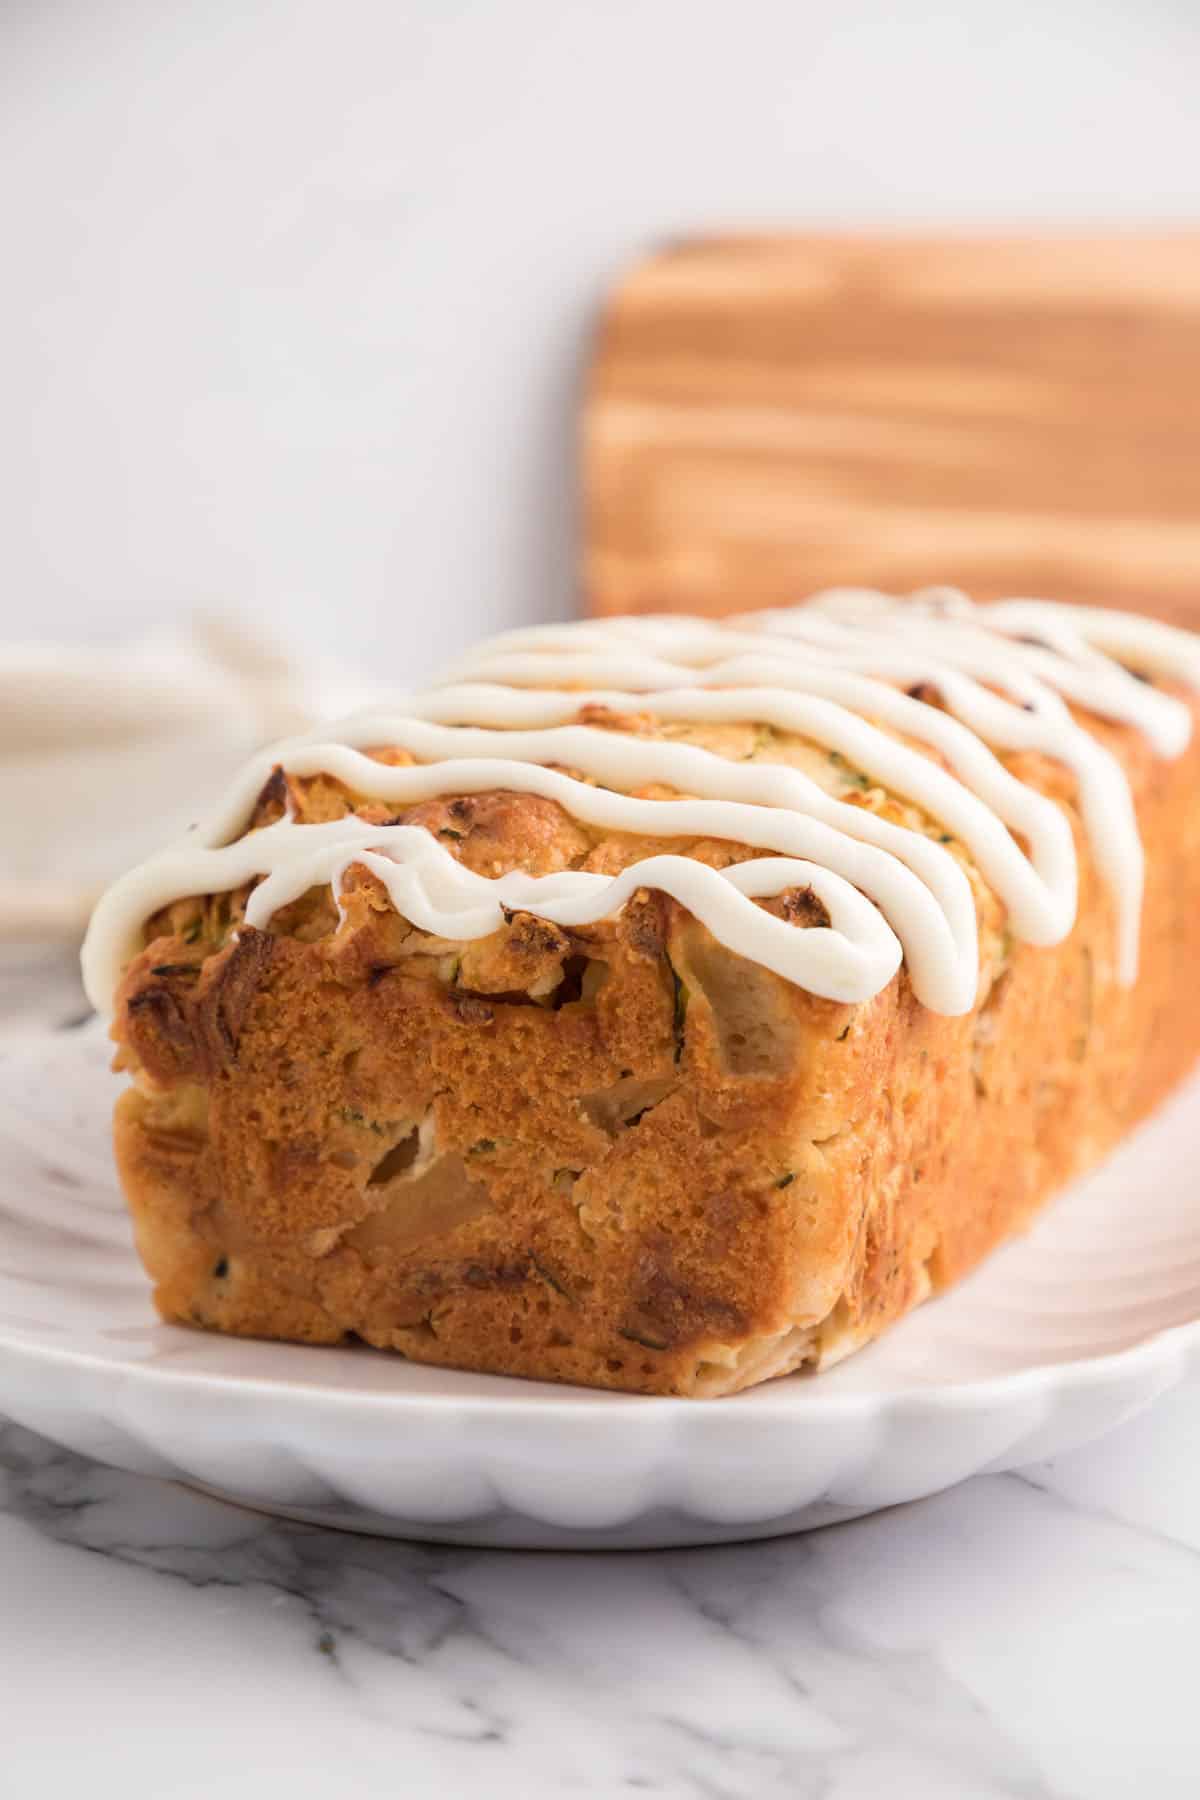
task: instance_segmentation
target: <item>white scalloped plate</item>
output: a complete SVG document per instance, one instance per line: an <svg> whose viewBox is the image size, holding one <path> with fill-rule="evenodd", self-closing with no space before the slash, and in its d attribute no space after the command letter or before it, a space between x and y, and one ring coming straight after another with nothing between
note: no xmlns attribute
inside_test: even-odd
<svg viewBox="0 0 1200 1800"><path fill-rule="evenodd" d="M1011 1467L1079 1446L1143 1407L1200 1359L1200 1079L1043 1217L1033 1234L999 1253L966 1284L912 1316L878 1344L817 1380L794 1375L727 1401L665 1401L423 1368L370 1350L317 1349L232 1340L158 1324L132 1247L108 1152L108 1111L117 1088L98 1027L24 1039L0 1048L0 1412L76 1451L123 1468L200 1485L248 1505L350 1529L476 1544L563 1547L693 1544L772 1535L821 1525L933 1493L975 1473Z"/></svg>

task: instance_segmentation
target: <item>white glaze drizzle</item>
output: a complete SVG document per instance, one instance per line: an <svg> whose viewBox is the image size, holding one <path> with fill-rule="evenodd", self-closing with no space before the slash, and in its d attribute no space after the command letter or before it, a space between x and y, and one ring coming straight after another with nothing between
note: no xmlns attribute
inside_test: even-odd
<svg viewBox="0 0 1200 1800"><path fill-rule="evenodd" d="M506 909L527 910L565 927L612 916L641 887L669 892L730 949L825 997L857 1003L881 991L904 957L918 998L937 1012L963 1013L975 1002L978 950L974 898L962 867L934 837L837 799L797 767L731 760L704 748L575 722L583 705L648 712L664 722L772 725L840 756L957 837L1007 908L1014 935L1038 945L1060 942L1075 921L1077 876L1072 830L1059 806L1009 773L994 750L1038 750L1071 768L1096 863L1117 901L1119 978L1135 976L1143 868L1132 798L1120 763L1070 715L1065 699L1144 732L1159 755L1178 755L1191 733L1188 707L1136 679L1117 659L1200 686L1200 640L1149 619L1025 600L977 608L953 590L931 590L908 604L860 590L838 590L797 608L718 623L678 618L629 618L505 633L465 658L445 684L407 702L403 716L370 712L264 752L245 769L224 806L202 829L117 882L96 908L83 956L92 1001L104 1007L148 915L179 897L230 890L261 876L247 903L246 923L264 927L279 908L321 882L339 889L350 864L368 866L413 925L455 943L499 929ZM275 765L297 776L325 773L373 800L405 806L433 797L504 789L554 799L575 819L609 833L737 841L765 854L720 872L683 855L648 855L615 877L579 871L486 878L468 871L426 830L405 825L372 826L353 815L319 826L280 822L238 837ZM752 903L796 886L811 887L829 912L829 927L798 929ZM396 768L363 753L382 744L406 749L417 762ZM919 682L937 690L941 709L902 691ZM635 790L665 785L680 798L641 798ZM893 733L926 744L948 767L910 748Z"/></svg>

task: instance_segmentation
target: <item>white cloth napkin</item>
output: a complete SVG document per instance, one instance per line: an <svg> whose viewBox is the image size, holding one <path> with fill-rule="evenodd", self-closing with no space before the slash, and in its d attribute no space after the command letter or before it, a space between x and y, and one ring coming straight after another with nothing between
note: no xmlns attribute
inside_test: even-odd
<svg viewBox="0 0 1200 1800"><path fill-rule="evenodd" d="M122 870L185 831L217 798L242 761L263 744L382 698L384 690L330 664L307 665L276 651L223 619L200 617L185 634L155 637L120 650L26 644L0 646L0 939L77 940L99 891Z"/></svg>

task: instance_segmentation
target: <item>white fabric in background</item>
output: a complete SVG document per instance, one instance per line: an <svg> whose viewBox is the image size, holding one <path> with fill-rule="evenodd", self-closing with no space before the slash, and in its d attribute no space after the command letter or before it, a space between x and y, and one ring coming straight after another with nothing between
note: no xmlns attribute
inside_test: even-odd
<svg viewBox="0 0 1200 1800"><path fill-rule="evenodd" d="M97 893L111 878L181 833L218 797L243 760L265 743L365 703L381 691L327 663L317 668L291 660L220 620L201 618L187 633L163 634L117 650L40 645L0 646L0 939L58 940L78 938Z"/></svg>

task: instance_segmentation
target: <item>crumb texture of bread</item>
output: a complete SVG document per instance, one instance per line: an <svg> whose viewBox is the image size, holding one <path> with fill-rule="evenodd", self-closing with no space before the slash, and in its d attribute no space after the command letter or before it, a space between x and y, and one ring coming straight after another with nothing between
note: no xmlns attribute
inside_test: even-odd
<svg viewBox="0 0 1200 1800"><path fill-rule="evenodd" d="M721 1395L793 1369L827 1367L973 1267L1159 1102L1200 1051L1200 1022L1188 998L1200 983L1200 744L1162 758L1135 727L1075 711L1125 773L1146 855L1137 982L1119 979L1115 899L1098 870L1073 771L1037 750L1004 752L1004 766L1063 810L1075 840L1079 887L1074 928L1054 945L1016 939L1001 899L962 844L950 843L974 901L981 964L974 1006L951 1016L918 1001L906 966L861 1004L823 998L734 953L670 894L646 886L609 919L568 927L515 908L484 937L438 936L399 914L380 878L352 859L338 894L316 885L256 929L243 918L253 881L230 893L186 895L155 913L120 982L113 1032L131 1083L116 1107L115 1149L139 1247L164 1319L224 1332L326 1345L357 1340L420 1362L661 1395ZM629 835L583 824L552 798L497 788L420 800L402 811L477 876L616 873L657 852L727 870L757 853L733 840ZM947 844L939 820L801 737L754 723L679 723L581 701L581 722L641 739L691 743L732 762L803 768L846 801ZM263 788L248 829L357 817L381 825L396 813L327 773L297 774L278 768ZM821 900L801 885L758 904L799 932L828 928ZM381 745L376 760L403 765L408 753Z"/></svg>

